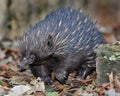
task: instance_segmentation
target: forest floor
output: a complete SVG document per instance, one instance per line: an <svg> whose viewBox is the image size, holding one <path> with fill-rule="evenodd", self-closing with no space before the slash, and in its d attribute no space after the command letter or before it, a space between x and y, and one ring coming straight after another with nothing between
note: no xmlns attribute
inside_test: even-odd
<svg viewBox="0 0 120 96"><path fill-rule="evenodd" d="M55 82L51 85L48 85L50 86L44 84L44 81L40 81L42 80L40 78L36 78L34 77L29 69L23 72L20 72L18 67L17 66L19 63L19 52L15 46L16 44L16 42L10 40L4 39L0 41L0 80L0 96L108 96L116 96L115 90L116 90L120 91L120 83L118 80L117 85L119 86L117 86L113 83L106 83L96 84L96 72L94 72L84 80L76 79L75 76L76 72L69 74L68 79L64 85L61 84L57 81L53 81ZM112 74L109 75L109 80L111 81L113 78ZM120 94L116 95L119 96L120 96ZM115 89L116 88L118 89Z"/></svg>

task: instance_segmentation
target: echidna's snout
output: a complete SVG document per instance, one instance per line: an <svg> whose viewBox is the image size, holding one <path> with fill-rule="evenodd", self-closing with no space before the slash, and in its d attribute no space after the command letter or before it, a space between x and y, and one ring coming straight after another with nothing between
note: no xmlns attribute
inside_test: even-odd
<svg viewBox="0 0 120 96"><path fill-rule="evenodd" d="M26 69L26 67L29 67L27 66L33 63L34 63L35 59L35 56L34 55L30 55L28 56L23 58L23 59L19 65L17 66L21 69Z"/></svg>

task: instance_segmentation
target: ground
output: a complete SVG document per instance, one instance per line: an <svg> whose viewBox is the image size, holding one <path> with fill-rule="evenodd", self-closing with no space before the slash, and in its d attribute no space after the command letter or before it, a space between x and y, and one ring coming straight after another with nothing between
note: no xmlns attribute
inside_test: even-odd
<svg viewBox="0 0 120 96"><path fill-rule="evenodd" d="M107 96L106 93L109 96L115 96L116 92L115 91L119 92L120 90L120 82L116 79L115 83L113 80L113 76L112 72L109 76L109 83L102 82L101 84L96 84L96 72L94 72L84 80L82 80L75 78L75 76L76 72L71 73L68 78L68 79L64 85L61 84L57 81L53 81L55 82L51 85L45 85L43 80L42 82L40 78L36 78L34 77L29 69L23 72L20 72L18 67L17 66L19 63L20 58L19 60L20 55L19 54L19 50L15 47L17 44L17 42L15 41L10 40L6 39L2 39L0 42L0 96ZM120 93L119 95L116 96L119 96L120 96ZM116 86L117 84L119 86ZM113 93L112 94L112 95L109 94ZM52 74L54 75L54 73ZM54 78L54 76L52 77ZM116 90L115 88L116 87Z"/></svg>

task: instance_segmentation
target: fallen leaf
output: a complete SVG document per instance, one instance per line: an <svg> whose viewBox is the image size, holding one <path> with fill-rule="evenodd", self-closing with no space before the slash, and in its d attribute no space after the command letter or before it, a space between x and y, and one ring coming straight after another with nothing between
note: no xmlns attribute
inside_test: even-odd
<svg viewBox="0 0 120 96"><path fill-rule="evenodd" d="M59 90L62 90L68 87L67 85L61 85L57 86L58 91Z"/></svg>
<svg viewBox="0 0 120 96"><path fill-rule="evenodd" d="M102 95L104 94L105 90L106 89L102 88L99 90L99 94Z"/></svg>
<svg viewBox="0 0 120 96"><path fill-rule="evenodd" d="M44 93L45 91L45 85L43 80L42 82L40 77L38 77L38 78L32 81L31 82L32 85L34 85L34 89L37 93L37 91L41 92L40 91Z"/></svg>
<svg viewBox="0 0 120 96"><path fill-rule="evenodd" d="M114 88L113 80L114 82L113 76L113 72L111 72L109 76L110 86L110 88L108 89Z"/></svg>
<svg viewBox="0 0 120 96"><path fill-rule="evenodd" d="M5 50L12 52L17 53L19 52L16 48L10 47Z"/></svg>
<svg viewBox="0 0 120 96"><path fill-rule="evenodd" d="M80 96L82 94L83 90L79 88L80 89L78 89L74 92L72 96Z"/></svg>
<svg viewBox="0 0 120 96"><path fill-rule="evenodd" d="M95 95L91 93L92 94L88 93L84 93L79 96L95 96Z"/></svg>
<svg viewBox="0 0 120 96"><path fill-rule="evenodd" d="M91 82L93 80L91 79L87 79L83 80L76 78L76 80L77 80L84 84L85 83Z"/></svg>
<svg viewBox="0 0 120 96"><path fill-rule="evenodd" d="M6 49L7 48L12 45L12 42L10 41L2 41L2 47L3 45Z"/></svg>
<svg viewBox="0 0 120 96"><path fill-rule="evenodd" d="M6 64L10 62L13 62L13 58L11 57L9 57L0 61L0 64Z"/></svg>
<svg viewBox="0 0 120 96"><path fill-rule="evenodd" d="M105 90L105 94L108 96L116 96L116 94L115 89L111 89L106 91Z"/></svg>
<svg viewBox="0 0 120 96"><path fill-rule="evenodd" d="M45 93L43 92L36 92L36 94L35 92L33 96L45 96Z"/></svg>
<svg viewBox="0 0 120 96"><path fill-rule="evenodd" d="M5 51L2 51L0 48L0 59L1 59L5 58L6 54L5 56Z"/></svg>
<svg viewBox="0 0 120 96"><path fill-rule="evenodd" d="M0 67L0 71L4 72L2 71L8 71L10 67L6 64L1 64Z"/></svg>
<svg viewBox="0 0 120 96"><path fill-rule="evenodd" d="M19 85L14 87L9 91L9 94L7 95L4 96L18 96L23 94L31 89L30 87L23 85Z"/></svg>
<svg viewBox="0 0 120 96"><path fill-rule="evenodd" d="M120 81L119 81L117 76L115 76L115 83L116 91L119 92L120 92Z"/></svg>
<svg viewBox="0 0 120 96"><path fill-rule="evenodd" d="M54 85L57 89L61 91L62 90L68 88L66 89L70 88L65 84L64 85L60 84L57 80L55 83L54 81L53 87Z"/></svg>

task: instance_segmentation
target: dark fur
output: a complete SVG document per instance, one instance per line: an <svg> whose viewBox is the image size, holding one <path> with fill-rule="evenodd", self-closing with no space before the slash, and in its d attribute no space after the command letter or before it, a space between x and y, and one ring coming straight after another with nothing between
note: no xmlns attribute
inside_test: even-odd
<svg viewBox="0 0 120 96"><path fill-rule="evenodd" d="M43 20L39 22L33 27L28 30L25 34L20 42L19 46L21 54L22 54L23 58L29 55L34 54L35 58L34 62L30 65L30 67L34 75L37 77L39 76L44 79L47 83L52 82L50 75L53 70L55 72L55 76L60 82L64 82L70 72L74 70L78 70L79 72L78 74L83 80L90 71L91 69L95 68L95 61L96 55L95 57L94 49L100 44L105 43L102 36L98 31L98 30L95 25L88 16L84 15L80 10L76 10L69 8L62 8L60 9L52 12Z"/></svg>

